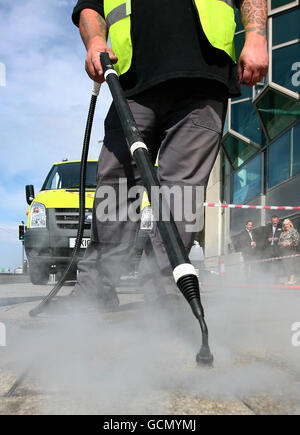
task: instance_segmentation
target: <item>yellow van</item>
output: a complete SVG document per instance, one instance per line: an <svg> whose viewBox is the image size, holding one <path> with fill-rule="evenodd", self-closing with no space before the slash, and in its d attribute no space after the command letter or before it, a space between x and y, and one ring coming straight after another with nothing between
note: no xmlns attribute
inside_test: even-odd
<svg viewBox="0 0 300 435"><path fill-rule="evenodd" d="M26 186L26 199L30 207L28 212L27 229L24 236L24 243L29 266L30 279L33 284L47 284L50 273L63 271L70 259L75 242L77 233L79 213L79 195L80 161L63 161L54 163L39 193L35 197L33 185ZM86 248L89 242L92 217L92 210L96 187L97 160L89 160L87 164L86 179L86 195L85 228L81 247Z"/></svg>

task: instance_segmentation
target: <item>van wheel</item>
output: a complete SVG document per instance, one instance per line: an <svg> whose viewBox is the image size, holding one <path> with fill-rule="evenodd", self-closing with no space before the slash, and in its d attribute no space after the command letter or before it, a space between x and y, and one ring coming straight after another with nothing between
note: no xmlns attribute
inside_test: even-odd
<svg viewBox="0 0 300 435"><path fill-rule="evenodd" d="M29 261L29 273L32 284L37 285L44 285L48 283L49 277L49 270L48 265L44 265L40 263Z"/></svg>

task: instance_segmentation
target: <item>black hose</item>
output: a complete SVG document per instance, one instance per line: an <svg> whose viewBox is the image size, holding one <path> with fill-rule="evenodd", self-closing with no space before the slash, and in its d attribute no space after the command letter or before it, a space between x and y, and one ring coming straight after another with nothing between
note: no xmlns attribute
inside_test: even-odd
<svg viewBox="0 0 300 435"><path fill-rule="evenodd" d="M75 244L70 261L57 284L53 288L47 296L34 308L29 312L30 316L35 316L42 312L43 310L58 293L62 287L66 280L68 275L73 268L77 261L83 235L84 228L85 208L85 189L87 160L89 149L90 138L94 115L97 99L97 95L92 94L91 98L88 116L86 124L81 160L80 173L79 203L79 222Z"/></svg>

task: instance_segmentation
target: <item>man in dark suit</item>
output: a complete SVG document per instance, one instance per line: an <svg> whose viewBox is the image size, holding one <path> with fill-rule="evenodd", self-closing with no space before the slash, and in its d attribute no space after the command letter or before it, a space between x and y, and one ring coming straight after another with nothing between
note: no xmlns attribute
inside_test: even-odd
<svg viewBox="0 0 300 435"><path fill-rule="evenodd" d="M266 226L266 243L265 258L274 258L279 256L279 247L278 243L282 229L279 223L279 218L277 215L273 215L271 219L271 223ZM280 268L278 267L281 260L277 260L275 261L270 261L268 264L267 270L274 280L276 282L279 276L278 272Z"/></svg>
<svg viewBox="0 0 300 435"><path fill-rule="evenodd" d="M245 264L245 272L247 281L254 278L253 274L253 270L254 270L253 266L250 262L256 259L257 249L257 245L253 231L253 221L250 220L246 222L245 228L241 233L239 239L239 248L242 253Z"/></svg>
<svg viewBox="0 0 300 435"><path fill-rule="evenodd" d="M271 219L271 223L266 227L267 250L267 254L268 258L273 258L278 256L278 245L279 239L281 232L281 228L279 224L279 217L275 215L273 215Z"/></svg>

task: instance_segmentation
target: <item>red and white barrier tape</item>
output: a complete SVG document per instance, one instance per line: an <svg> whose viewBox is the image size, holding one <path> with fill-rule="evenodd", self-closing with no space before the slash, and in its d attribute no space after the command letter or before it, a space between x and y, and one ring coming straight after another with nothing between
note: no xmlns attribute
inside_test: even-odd
<svg viewBox="0 0 300 435"><path fill-rule="evenodd" d="M300 254L295 254L291 255L278 257L269 258L265 259L259 259L248 262L246 263L251 263L268 262L275 261L285 259L297 257L300 257Z"/></svg>
<svg viewBox="0 0 300 435"><path fill-rule="evenodd" d="M236 204L216 203L212 203L204 202L203 205L205 207L213 207L228 208L249 209L271 210L296 210L300 211L300 206L272 206L252 205Z"/></svg>
<svg viewBox="0 0 300 435"><path fill-rule="evenodd" d="M227 264L226 267L239 266L243 265L244 264L250 264L268 262L275 261L285 259L297 257L300 257L300 254L295 254L291 255L285 256L266 258L267 259L260 259L248 261L240 262L239 263Z"/></svg>

